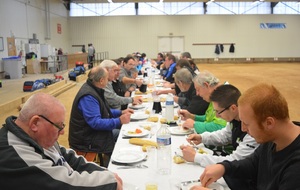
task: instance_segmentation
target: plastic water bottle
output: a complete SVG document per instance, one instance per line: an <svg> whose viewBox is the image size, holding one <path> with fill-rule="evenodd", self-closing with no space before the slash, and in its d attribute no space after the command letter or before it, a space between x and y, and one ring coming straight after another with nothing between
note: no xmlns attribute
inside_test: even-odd
<svg viewBox="0 0 300 190"><path fill-rule="evenodd" d="M172 161L171 154L171 134L169 128L168 130L168 125L164 124L161 124L161 126L159 130L157 132L157 136L156 134L158 147L157 152L157 171L159 174L166 175L171 173L171 165Z"/></svg>
<svg viewBox="0 0 300 190"><path fill-rule="evenodd" d="M165 115L167 123L174 121L174 99L172 95L173 94L168 94L166 101L166 106Z"/></svg>
<svg viewBox="0 0 300 190"><path fill-rule="evenodd" d="M155 68L151 68L152 84L154 85L155 87Z"/></svg>

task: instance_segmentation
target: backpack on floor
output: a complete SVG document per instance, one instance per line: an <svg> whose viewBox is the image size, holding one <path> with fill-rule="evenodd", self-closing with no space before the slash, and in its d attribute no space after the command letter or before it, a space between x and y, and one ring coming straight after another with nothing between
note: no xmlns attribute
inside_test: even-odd
<svg viewBox="0 0 300 190"><path fill-rule="evenodd" d="M33 88L34 81L25 81L23 85L23 91L26 92L31 92L32 90L32 86Z"/></svg>

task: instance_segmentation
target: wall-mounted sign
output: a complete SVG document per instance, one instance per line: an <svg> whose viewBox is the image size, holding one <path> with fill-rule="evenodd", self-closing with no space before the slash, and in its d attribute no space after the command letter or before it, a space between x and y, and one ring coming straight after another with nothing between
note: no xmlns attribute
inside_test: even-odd
<svg viewBox="0 0 300 190"><path fill-rule="evenodd" d="M286 28L286 24L284 23L260 23L260 28L263 29L284 29Z"/></svg>
<svg viewBox="0 0 300 190"><path fill-rule="evenodd" d="M60 34L61 34L62 31L61 24L58 23L57 26L57 33Z"/></svg>

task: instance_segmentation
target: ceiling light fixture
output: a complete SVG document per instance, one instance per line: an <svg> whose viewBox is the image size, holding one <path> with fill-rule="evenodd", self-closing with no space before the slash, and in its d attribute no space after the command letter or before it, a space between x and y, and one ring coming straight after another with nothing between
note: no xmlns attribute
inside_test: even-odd
<svg viewBox="0 0 300 190"><path fill-rule="evenodd" d="M113 1L112 0L108 0L109 3L113 3Z"/></svg>
<svg viewBox="0 0 300 190"><path fill-rule="evenodd" d="M159 0L159 3L163 3L163 0Z"/></svg>

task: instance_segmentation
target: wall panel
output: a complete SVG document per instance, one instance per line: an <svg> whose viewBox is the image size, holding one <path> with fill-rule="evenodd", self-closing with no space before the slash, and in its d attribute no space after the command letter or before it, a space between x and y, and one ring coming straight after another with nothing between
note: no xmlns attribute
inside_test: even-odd
<svg viewBox="0 0 300 190"><path fill-rule="evenodd" d="M296 43L300 29L299 15L202 15L198 16L126 16L102 17L70 18L70 33L72 43L93 43L97 51L109 51L110 58L116 58L136 51L145 52L150 57L156 57L158 49L158 36L169 36L171 32L175 36L184 36L185 42L184 50L191 52L192 56L196 58L212 58L217 57L221 58L256 57L298 57L300 50L300 43ZM235 47L236 51L234 54L228 52L230 46L224 46L224 53L217 56L214 52L216 46L194 46L193 43L230 43L232 42L236 43ZM287 28L283 30L279 29L272 30L260 29L259 25L263 22L279 22L286 23ZM75 28L81 27L80 31Z"/></svg>

